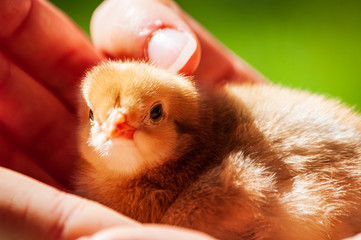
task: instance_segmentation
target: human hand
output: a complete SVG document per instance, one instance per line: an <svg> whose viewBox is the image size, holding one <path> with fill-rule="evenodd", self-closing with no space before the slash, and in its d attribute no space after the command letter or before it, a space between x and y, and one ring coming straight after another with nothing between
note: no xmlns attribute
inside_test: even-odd
<svg viewBox="0 0 361 240"><path fill-rule="evenodd" d="M47 2L34 0L2 0L0 4L0 159L0 165L26 174L56 187L67 190L75 156L73 156L75 143L75 112L77 84L84 70L98 61L99 57L86 36L64 15ZM125 217L97 204L54 189L4 168L0 168L0 239L73 239L110 226L139 225Z"/></svg>
<svg viewBox="0 0 361 240"><path fill-rule="evenodd" d="M20 174L5 168L0 167L0 239L7 239L75 239L81 236L92 234L99 230L115 226L138 228L142 226L132 220L113 211L101 205L61 191Z"/></svg>
<svg viewBox="0 0 361 240"><path fill-rule="evenodd" d="M74 166L75 158L75 108L78 83L85 69L96 63L100 58L83 32L79 29L61 12L46 1L32 0L1 0L0 5L0 147L0 165L26 174L51 185L65 187L69 186L69 177Z"/></svg>
<svg viewBox="0 0 361 240"><path fill-rule="evenodd" d="M0 186L0 239L19 239L23 240L32 239L55 239L59 240L76 239L80 237L88 237L95 240L108 239L156 239L160 240L165 239L180 239L211 240L211 238L203 234L164 226L144 226L97 203L63 192L25 176L7 169L0 167L0 179L2 179Z"/></svg>
<svg viewBox="0 0 361 240"><path fill-rule="evenodd" d="M94 13L91 23L91 34L94 45L106 55L115 58L148 59L160 66L185 73L194 74L196 79L207 85L212 85L216 83L235 80L239 81L262 82L267 82L261 75L241 59L228 50L194 20L184 12L172 0L109 0L103 2Z"/></svg>

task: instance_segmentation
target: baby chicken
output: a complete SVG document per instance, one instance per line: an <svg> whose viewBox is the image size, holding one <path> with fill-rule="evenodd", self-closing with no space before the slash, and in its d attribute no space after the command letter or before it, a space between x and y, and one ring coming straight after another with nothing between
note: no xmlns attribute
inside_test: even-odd
<svg viewBox="0 0 361 240"><path fill-rule="evenodd" d="M80 195L100 202L132 218L145 223L165 223L200 230L220 239L275 239L279 240L288 239L341 239L361 231L361 118L335 101L300 91L287 89L269 84L255 85L235 83L209 90L196 86L192 79L163 70L146 63L109 61L93 68L87 74L82 85L82 102L80 108L79 148L81 157L76 181L77 191Z"/></svg>

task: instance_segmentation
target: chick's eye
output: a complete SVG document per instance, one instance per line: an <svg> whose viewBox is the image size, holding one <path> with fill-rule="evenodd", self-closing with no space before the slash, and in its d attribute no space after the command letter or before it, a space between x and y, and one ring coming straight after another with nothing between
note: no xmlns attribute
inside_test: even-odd
<svg viewBox="0 0 361 240"><path fill-rule="evenodd" d="M93 111L90 109L89 112L89 117L90 121L93 121L94 119Z"/></svg>
<svg viewBox="0 0 361 240"><path fill-rule="evenodd" d="M154 106L151 110L150 115L150 119L154 121L156 121L160 120L163 115L163 108L162 104L158 104Z"/></svg>

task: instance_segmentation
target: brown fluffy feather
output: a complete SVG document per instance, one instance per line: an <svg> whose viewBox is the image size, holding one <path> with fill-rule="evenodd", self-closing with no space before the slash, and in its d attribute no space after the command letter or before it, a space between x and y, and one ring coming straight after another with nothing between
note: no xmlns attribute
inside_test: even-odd
<svg viewBox="0 0 361 240"><path fill-rule="evenodd" d="M190 79L172 74L144 63L132 63L108 62L97 67L89 72L83 83L83 96L85 100L80 107L80 121L79 148L82 156L77 177L77 190L79 194L102 203L141 222L164 223L200 230L222 239L341 239L361 231L361 117L333 100L296 90L292 90L273 85L262 85L232 84L210 91L196 88ZM167 131L156 130L152 133L157 144L149 148L162 152L164 147L168 149L153 162L144 164L130 175L123 174L104 166L102 157L95 153L93 147L89 146L90 126L87 116L90 106L100 122L106 118L107 110L117 101L134 109L129 118L138 119L147 105L147 101L152 102L159 98L167 102L167 118L164 124Z"/></svg>

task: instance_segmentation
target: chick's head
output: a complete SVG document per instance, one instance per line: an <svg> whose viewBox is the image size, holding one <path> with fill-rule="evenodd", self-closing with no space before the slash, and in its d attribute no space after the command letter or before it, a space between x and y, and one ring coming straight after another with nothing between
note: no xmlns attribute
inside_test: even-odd
<svg viewBox="0 0 361 240"><path fill-rule="evenodd" d="M81 155L90 163L97 168L123 175L133 175L150 168L157 166L178 156L192 145L192 129L198 128L199 120L199 104L197 91L191 80L158 68L146 63L134 62L123 62L109 61L95 67L88 72L82 84L82 96L84 100L79 110L80 122L79 146Z"/></svg>

